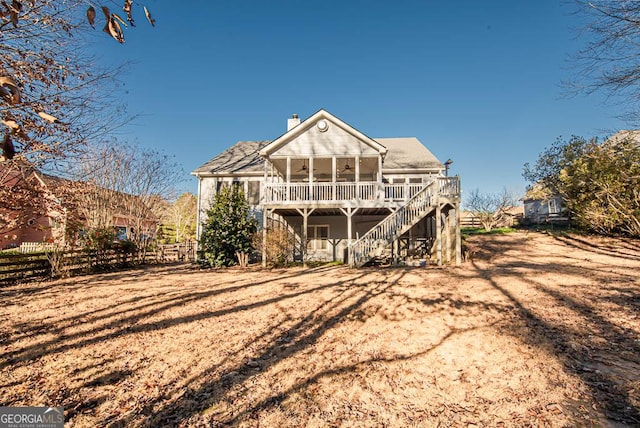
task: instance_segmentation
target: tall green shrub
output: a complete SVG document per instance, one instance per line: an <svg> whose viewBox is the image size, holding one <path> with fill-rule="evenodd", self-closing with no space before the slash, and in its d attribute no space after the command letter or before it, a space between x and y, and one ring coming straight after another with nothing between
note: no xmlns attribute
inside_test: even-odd
<svg viewBox="0 0 640 428"><path fill-rule="evenodd" d="M253 235L257 230L257 221L254 217L250 216L249 207L242 189L238 185L229 187L222 187L213 200L210 208L206 213L206 219L202 226L202 230L199 243L199 259L208 265L218 267L234 265L238 263L237 253L249 253L253 250L252 239Z"/></svg>

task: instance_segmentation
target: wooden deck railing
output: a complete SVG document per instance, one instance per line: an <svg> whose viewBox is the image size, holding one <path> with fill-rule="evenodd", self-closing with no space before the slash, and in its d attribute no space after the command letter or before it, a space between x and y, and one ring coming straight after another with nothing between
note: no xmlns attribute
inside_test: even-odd
<svg viewBox="0 0 640 428"><path fill-rule="evenodd" d="M319 202L366 201L408 201L430 184L415 183L389 184L383 184L376 182L319 182L310 184L306 183L266 183L264 187L264 204L271 204L277 203L292 204L311 202ZM436 179L439 183L440 195L445 196L458 196L460 192L459 181L458 177L441 177Z"/></svg>

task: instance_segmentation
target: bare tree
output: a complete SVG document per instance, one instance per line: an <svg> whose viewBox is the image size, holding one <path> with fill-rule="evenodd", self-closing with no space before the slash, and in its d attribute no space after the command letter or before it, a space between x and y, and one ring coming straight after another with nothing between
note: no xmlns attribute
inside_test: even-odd
<svg viewBox="0 0 640 428"><path fill-rule="evenodd" d="M167 200L174 198L176 186L184 180L182 169L168 156L154 150L142 148L136 145L116 143L94 146L83 155L80 161L74 165L73 175L78 184L75 197L77 207L82 218L89 228L102 228L112 226L117 216L126 222L128 238L143 245L148 237L154 235Z"/></svg>
<svg viewBox="0 0 640 428"><path fill-rule="evenodd" d="M477 189L473 189L465 200L466 209L474 214L480 221L483 227L486 231L490 231L494 228L500 226L506 220L509 209L516 205L516 198L509 192L505 189L499 193L484 193Z"/></svg>
<svg viewBox="0 0 640 428"><path fill-rule="evenodd" d="M34 188L30 179L34 168L46 168L51 171L57 164L74 155L88 142L98 140L130 120L119 98L115 80L118 70L106 68L87 53L91 51L85 14L88 2L80 0L33 0L28 2L10 1L0 3L0 133L1 144L0 149L0 206L19 208L11 212L0 213L0 229L19 227L23 219L17 213L41 209L43 204L38 203L38 189Z"/></svg>
<svg viewBox="0 0 640 428"><path fill-rule="evenodd" d="M171 228L175 233L173 237L175 242L182 242L186 239L195 239L195 229L197 218L197 200L196 196L188 192L182 194L172 203L167 205L163 218L163 223Z"/></svg>
<svg viewBox="0 0 640 428"><path fill-rule="evenodd" d="M618 100L628 105L629 110L625 118L637 122L640 118L640 111L637 104L640 99L640 0L576 0L578 14L588 22L584 29L590 40L586 47L576 54L574 60L579 69L576 75L569 83L570 91L591 93L601 90Z"/></svg>

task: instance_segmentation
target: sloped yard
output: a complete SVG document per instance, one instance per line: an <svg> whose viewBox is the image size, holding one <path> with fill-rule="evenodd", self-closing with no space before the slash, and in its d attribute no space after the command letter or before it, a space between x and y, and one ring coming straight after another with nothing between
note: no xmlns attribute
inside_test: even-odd
<svg viewBox="0 0 640 428"><path fill-rule="evenodd" d="M35 405L64 406L68 426L341 426L620 426L640 424L640 243L618 240L517 233L503 236L470 237L472 258L461 267L353 270L342 266L312 269L199 271L186 265L154 268L0 288L0 406Z"/></svg>

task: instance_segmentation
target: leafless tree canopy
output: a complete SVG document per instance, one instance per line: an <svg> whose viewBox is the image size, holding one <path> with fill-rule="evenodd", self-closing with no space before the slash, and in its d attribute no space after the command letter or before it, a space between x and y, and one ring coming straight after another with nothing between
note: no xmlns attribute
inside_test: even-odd
<svg viewBox="0 0 640 428"><path fill-rule="evenodd" d="M138 240L146 235L154 232L166 207L166 200L174 199L176 194L176 186L184 180L183 170L170 157L154 150L145 149L133 144L126 144L116 140L109 143L93 146L83 154L79 162L73 164L72 174L75 182L80 183L74 196L79 212L88 228L94 229L112 226L114 217L119 216L126 218L129 225L133 230L133 239Z"/></svg>
<svg viewBox="0 0 640 428"><path fill-rule="evenodd" d="M182 242L189 239L195 239L195 233L197 217L197 197L189 192L181 194L173 203L168 203L164 211L163 218L163 223L175 232L173 239L176 242Z"/></svg>
<svg viewBox="0 0 640 428"><path fill-rule="evenodd" d="M640 117L640 110L637 105L640 100L640 0L576 0L579 15L586 20L585 34L589 39L588 45L575 56L575 63L577 67L577 73L569 84L569 88L573 93L580 92L590 93L602 90L616 100L628 105L628 120L637 121Z"/></svg>
<svg viewBox="0 0 640 428"><path fill-rule="evenodd" d="M128 120L119 103L107 94L113 93L114 80L116 72L100 65L88 52L83 36L89 28L83 21L83 11L86 7L86 2L75 0L36 0L23 3L15 23L5 16L0 22L0 83L5 82L3 95L14 86L19 94L12 98L4 96L0 102L0 114L3 134L10 137L16 155L3 157L30 162L36 166L74 154L77 148L90 140L103 137L107 133ZM11 6L3 2L0 8L5 13Z"/></svg>
<svg viewBox="0 0 640 428"><path fill-rule="evenodd" d="M32 179L33 172L42 168L52 171L61 164L76 157L88 143L102 140L111 132L131 120L119 96L116 78L120 69L103 66L92 54L91 39L98 37L90 25L105 22L105 32L113 37L113 28L123 25L119 16L107 8L99 8L106 16L90 19L91 2L84 0L34 0L26 1L8 0L0 2L0 147L0 230L21 225L20 213L44 214L43 204L38 199L42 194ZM106 3L114 10L121 8L129 23L133 26L132 1ZM149 13L145 10L149 21L153 24ZM56 174L66 169L58 168Z"/></svg>
<svg viewBox="0 0 640 428"><path fill-rule="evenodd" d="M504 222L508 213L508 209L516 205L516 198L505 189L500 193L488 193L482 192L478 189L474 189L469 194L465 201L466 209L474 214L480 221L485 230L490 231Z"/></svg>

